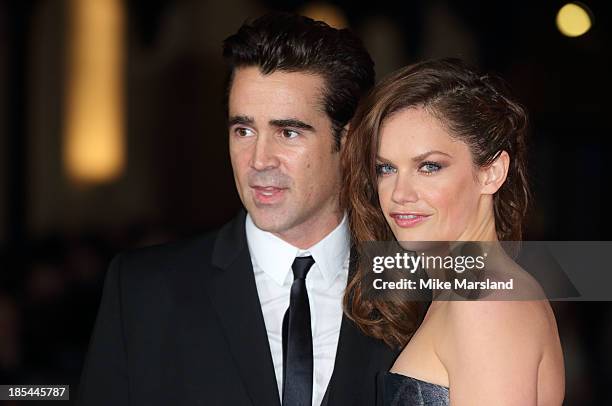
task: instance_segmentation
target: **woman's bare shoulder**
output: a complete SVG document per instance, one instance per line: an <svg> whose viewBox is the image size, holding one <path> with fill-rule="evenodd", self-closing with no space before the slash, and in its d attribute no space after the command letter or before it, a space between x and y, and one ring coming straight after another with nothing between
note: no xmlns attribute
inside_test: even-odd
<svg viewBox="0 0 612 406"><path fill-rule="evenodd" d="M556 324L550 306L546 300L514 301L480 300L478 301L449 301L443 306L444 332L436 346L439 357L447 367L454 364L460 366L467 362L473 365L486 365L494 362L525 367L538 365L548 344L556 338Z"/></svg>

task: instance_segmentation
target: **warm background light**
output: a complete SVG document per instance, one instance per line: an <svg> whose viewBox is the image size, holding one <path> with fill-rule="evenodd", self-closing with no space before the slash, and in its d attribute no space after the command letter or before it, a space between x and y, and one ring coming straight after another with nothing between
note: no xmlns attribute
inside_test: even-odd
<svg viewBox="0 0 612 406"><path fill-rule="evenodd" d="M348 26L347 20L341 9L328 3L320 2L314 2L306 5L300 10L299 14L309 17L315 20L323 21L332 27L340 29Z"/></svg>
<svg viewBox="0 0 612 406"><path fill-rule="evenodd" d="M108 181L117 178L121 173L125 165L125 144L123 132L123 23L123 13L121 0L69 0L69 13L67 81L64 151L64 165L70 178L79 182L92 183Z"/></svg>
<svg viewBox="0 0 612 406"><path fill-rule="evenodd" d="M586 33L591 27L592 23L590 15L587 9L582 5L574 3L568 3L561 8L557 14L556 23L559 30L563 35L570 37L577 37Z"/></svg>

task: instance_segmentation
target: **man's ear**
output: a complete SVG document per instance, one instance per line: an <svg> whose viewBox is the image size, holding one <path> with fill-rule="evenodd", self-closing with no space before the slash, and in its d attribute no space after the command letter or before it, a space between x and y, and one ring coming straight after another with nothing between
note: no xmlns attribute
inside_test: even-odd
<svg viewBox="0 0 612 406"><path fill-rule="evenodd" d="M480 169L479 177L481 182L483 194L495 194L506 180L509 168L510 158L507 152L504 150L499 153L497 158L489 165Z"/></svg>
<svg viewBox="0 0 612 406"><path fill-rule="evenodd" d="M347 135L350 129L350 122L343 127L343 129L342 136L340 142L341 140L340 150L343 150L344 146L346 141Z"/></svg>

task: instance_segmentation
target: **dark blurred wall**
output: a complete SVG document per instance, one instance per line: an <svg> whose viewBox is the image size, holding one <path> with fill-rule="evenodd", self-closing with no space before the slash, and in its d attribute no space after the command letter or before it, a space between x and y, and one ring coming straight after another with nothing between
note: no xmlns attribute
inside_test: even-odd
<svg viewBox="0 0 612 406"><path fill-rule="evenodd" d="M28 139L27 229L30 237L40 237L54 231L66 231L74 233L97 228L121 228L136 224L155 224L179 230L201 229L217 226L232 215L239 206L229 166L222 96L226 72L220 54L222 40L234 31L249 15L258 13L258 7L251 2L233 1L218 3L194 1L160 2L129 2L125 9L127 24L126 39L125 94L127 110L126 129L128 157L126 172L114 183L90 186L74 185L67 179L62 162L63 99L65 82L66 24L67 2L38 1L31 17L31 32L27 33L30 63L28 71L27 101Z"/></svg>
<svg viewBox="0 0 612 406"><path fill-rule="evenodd" d="M7 5L3 1L0 5L0 248L8 238L8 231L7 216L8 210L7 203L9 167L8 162L8 120L7 116L9 99L8 82L8 64L9 46L7 21L8 15Z"/></svg>

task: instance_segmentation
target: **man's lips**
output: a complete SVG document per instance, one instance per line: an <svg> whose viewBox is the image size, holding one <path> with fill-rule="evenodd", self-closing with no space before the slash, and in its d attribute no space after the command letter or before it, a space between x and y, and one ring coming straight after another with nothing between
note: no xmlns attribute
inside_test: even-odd
<svg viewBox="0 0 612 406"><path fill-rule="evenodd" d="M260 203L266 204L270 204L278 202L283 196L286 189L287 188L283 188L274 186L251 186L254 192L254 196L256 201Z"/></svg>
<svg viewBox="0 0 612 406"><path fill-rule="evenodd" d="M421 223L431 216L427 214L422 213L406 212L393 212L389 214L394 220L396 224L400 227L405 228L413 227Z"/></svg>

